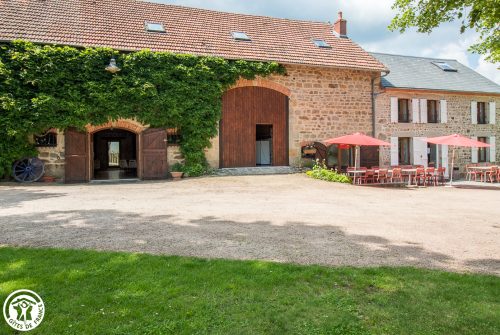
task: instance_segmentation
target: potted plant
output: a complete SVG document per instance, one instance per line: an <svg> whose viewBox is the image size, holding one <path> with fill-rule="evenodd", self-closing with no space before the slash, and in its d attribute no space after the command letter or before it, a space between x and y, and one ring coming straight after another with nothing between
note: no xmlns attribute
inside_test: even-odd
<svg viewBox="0 0 500 335"><path fill-rule="evenodd" d="M44 175L41 179L40 181L43 182L48 183L52 183L56 181L56 178L53 176L48 175Z"/></svg>
<svg viewBox="0 0 500 335"><path fill-rule="evenodd" d="M178 180L181 179L184 173L183 170L183 165L180 163L178 162L171 166L170 173L171 175L174 180Z"/></svg>
<svg viewBox="0 0 500 335"><path fill-rule="evenodd" d="M317 151L317 149L312 145L308 145L303 148L303 154L306 155L315 155Z"/></svg>

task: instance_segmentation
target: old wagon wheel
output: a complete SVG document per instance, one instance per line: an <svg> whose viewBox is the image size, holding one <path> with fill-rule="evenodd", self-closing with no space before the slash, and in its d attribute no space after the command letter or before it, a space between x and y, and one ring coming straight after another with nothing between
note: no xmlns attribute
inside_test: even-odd
<svg viewBox="0 0 500 335"><path fill-rule="evenodd" d="M315 158L321 162L325 161L325 165L326 164L327 158L327 148L323 143L319 142L314 142L312 146L316 149Z"/></svg>
<svg viewBox="0 0 500 335"><path fill-rule="evenodd" d="M21 182L34 182L39 180L43 176L44 172L44 163L40 159L33 157L25 158L16 161L13 165L13 176L16 181Z"/></svg>

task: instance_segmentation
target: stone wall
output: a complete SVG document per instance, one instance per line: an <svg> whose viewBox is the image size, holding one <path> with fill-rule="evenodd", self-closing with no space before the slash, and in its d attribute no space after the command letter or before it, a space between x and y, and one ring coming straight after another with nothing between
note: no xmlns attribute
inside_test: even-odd
<svg viewBox="0 0 500 335"><path fill-rule="evenodd" d="M235 86L261 86L274 89L290 97L289 114L289 165L298 165L301 153L301 147L306 144L359 131L370 134L372 130L371 107L371 77L379 74L364 71L291 65L286 65L287 75L283 76L276 75L264 79L260 78L253 81L242 80ZM219 157L218 145L214 145L207 152L207 157ZM208 159L213 165L218 159Z"/></svg>
<svg viewBox="0 0 500 335"><path fill-rule="evenodd" d="M376 131L377 137L383 140L390 141L390 137L431 137L449 135L455 133L461 134L468 137L485 137L496 136L496 161L500 163L500 97L494 96L445 92L440 93L436 92L428 92L393 90L388 90L384 93L382 89L376 99ZM391 123L390 97L396 97L404 99L410 99L447 100L447 123ZM471 101L486 102L487 113L489 110L488 102L492 101L496 101L496 124L472 124L471 111ZM471 148L457 148L455 154L455 166L459 168L459 174L463 175L465 171L465 165L471 163ZM387 147L380 150L381 165L386 166L390 166L390 148ZM451 168L452 153L450 148L449 155L449 167Z"/></svg>
<svg viewBox="0 0 500 335"><path fill-rule="evenodd" d="M252 85L269 87L290 96L289 115L289 159L290 165L299 165L301 147L305 144L358 131L368 133L372 132L371 117L371 76L377 74L364 71L287 65L287 76L272 76L268 78L254 81L241 81L239 85L247 86ZM64 174L64 137L61 133L58 137L58 148L42 150L40 154L53 161L46 162L51 165L50 170L57 176L62 178ZM217 168L219 164L219 136L211 140L212 146L206 150L206 156L210 166ZM183 160L177 146L168 146L168 161L170 165ZM136 125L140 128L145 129L134 120L127 121L119 120L113 126L121 126L123 122ZM107 124L102 127L94 127L89 130L94 131L111 125Z"/></svg>
<svg viewBox="0 0 500 335"><path fill-rule="evenodd" d="M168 166L170 167L175 164L178 163L184 163L184 158L181 153L179 145L168 145L167 150L167 158Z"/></svg>
<svg viewBox="0 0 500 335"><path fill-rule="evenodd" d="M219 137L217 134L217 136L211 139L211 146L205 150L205 155L208 163L210 167L215 168L219 168L219 162L220 158L219 153L219 145L220 145L219 141Z"/></svg>
<svg viewBox="0 0 500 335"><path fill-rule="evenodd" d="M52 130L57 133L57 147L38 147L37 149L39 153L39 158L44 161L45 165L45 175L54 177L60 181L64 179L65 156L64 137L64 133L58 130Z"/></svg>
<svg viewBox="0 0 500 335"><path fill-rule="evenodd" d="M289 128L289 149L290 165L296 165L300 156L301 148L304 144L356 132L370 133L372 129L371 108L371 77L376 74L365 71L299 66L287 66L287 76L275 76L268 79L274 81L290 89Z"/></svg>
<svg viewBox="0 0 500 335"><path fill-rule="evenodd" d="M242 80L235 86L262 86L274 89L290 97L289 114L289 162L291 166L299 164L301 148L305 144L355 132L363 132L370 135L372 134L371 78L378 74L364 71L287 65L287 76L272 76L268 78L251 81ZM496 136L496 160L500 161L500 131L499 122L500 98L484 95L449 93L429 93L405 91L383 92L377 84L376 111L376 133L378 138L389 141L391 136L404 137L428 137L458 133L468 136ZM410 99L447 100L448 122L443 124L399 123L391 123L390 96ZM39 148L41 158L46 161L47 173L62 179L64 175L64 135L59 131L57 148ZM471 121L470 100L483 101L496 101L496 125L473 125ZM219 136L211 140L212 146L206 149L206 157L212 167L217 168L219 164ZM456 162L462 173L466 163L471 162L471 149L458 149L456 153ZM183 161L178 146L168 146L168 164L172 165ZM381 165L390 165L390 149L383 147L380 151ZM146 128L132 120L127 121L119 120L115 126L124 122L139 127L139 131Z"/></svg>
<svg viewBox="0 0 500 335"><path fill-rule="evenodd" d="M53 131L57 133L57 147L38 147L39 158L43 160L45 164L45 175L55 177L59 181L63 181L65 173L65 137L63 131L55 130ZM139 136L141 132L149 127L134 120L118 120L97 126L88 126L87 129L89 136L98 131L111 128L116 128L128 130L135 133ZM183 163L184 159L181 153L178 145L168 145L167 150L167 160L169 167L178 162ZM216 161L212 161L213 164L218 164L218 155ZM214 145L218 148L218 138ZM215 156L211 159L214 160Z"/></svg>

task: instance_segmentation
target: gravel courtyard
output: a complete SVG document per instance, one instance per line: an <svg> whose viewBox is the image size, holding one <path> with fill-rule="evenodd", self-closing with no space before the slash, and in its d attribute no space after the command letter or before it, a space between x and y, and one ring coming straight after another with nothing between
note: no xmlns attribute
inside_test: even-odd
<svg viewBox="0 0 500 335"><path fill-rule="evenodd" d="M130 184L49 185L39 184L24 186L6 184L0 185L0 245L73 248L145 252L159 254L242 259L258 259L309 264L368 266L387 265L404 265L462 271L482 272L500 275L500 194L499 190L443 188L420 188L416 189L359 187L329 183L310 179L302 175L278 175L274 176L213 177L185 180L178 182L145 182Z"/></svg>

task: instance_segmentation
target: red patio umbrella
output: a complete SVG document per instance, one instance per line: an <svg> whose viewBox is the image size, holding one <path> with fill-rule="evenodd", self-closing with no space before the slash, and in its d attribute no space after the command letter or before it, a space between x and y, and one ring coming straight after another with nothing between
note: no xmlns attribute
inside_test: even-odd
<svg viewBox="0 0 500 335"><path fill-rule="evenodd" d="M335 144L339 144L352 145L356 146L355 155L355 165L357 169L357 152L360 146L390 146L391 144L387 142L365 135L361 133L357 132L357 133L352 134L330 139L325 140L324 143L328 145Z"/></svg>
<svg viewBox="0 0 500 335"><path fill-rule="evenodd" d="M458 134L454 134L450 135L430 138L427 138L425 141L429 143L445 145L453 146L452 155L452 165L450 175L450 187L452 184L453 179L454 157L455 151L455 147L459 146L460 147L490 147L490 145Z"/></svg>
<svg viewBox="0 0 500 335"><path fill-rule="evenodd" d="M345 144L359 146L390 146L391 144L387 142L365 135L358 132L356 133L339 137L330 139L324 141L324 143L329 144Z"/></svg>

